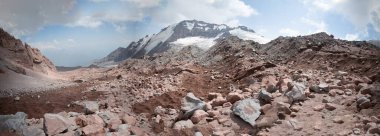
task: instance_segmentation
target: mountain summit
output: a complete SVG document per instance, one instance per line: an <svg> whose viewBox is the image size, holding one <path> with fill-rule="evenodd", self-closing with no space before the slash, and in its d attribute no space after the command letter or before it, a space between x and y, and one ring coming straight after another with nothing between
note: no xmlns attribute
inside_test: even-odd
<svg viewBox="0 0 380 136"><path fill-rule="evenodd" d="M136 41L131 42L126 48L120 47L105 57L99 60L95 61L94 65L104 66L117 64L122 61L129 58L137 58L141 57L145 55L154 55L152 54L163 52L173 48L180 48L186 46L192 45L197 46L202 49L206 50L215 44L217 40L222 39L229 36L236 36L242 39L247 40L252 40L259 43L264 44L270 41L261 36L251 29L245 26L231 27L224 24L217 24L207 23L202 21L192 20L185 20L162 29L158 34L148 35Z"/></svg>

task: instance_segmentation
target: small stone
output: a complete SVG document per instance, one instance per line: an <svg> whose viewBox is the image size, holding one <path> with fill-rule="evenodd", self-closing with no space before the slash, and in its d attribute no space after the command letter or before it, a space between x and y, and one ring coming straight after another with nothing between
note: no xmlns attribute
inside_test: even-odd
<svg viewBox="0 0 380 136"><path fill-rule="evenodd" d="M330 90L328 94L330 95L328 96L335 97L336 95L336 91L337 90L333 89L331 90Z"/></svg>
<svg viewBox="0 0 380 136"><path fill-rule="evenodd" d="M358 135L360 135L361 132L359 128L354 128L353 130L353 134Z"/></svg>
<svg viewBox="0 0 380 136"><path fill-rule="evenodd" d="M325 105L321 104L314 106L313 109L315 111L320 111L324 109L325 107Z"/></svg>
<svg viewBox="0 0 380 136"><path fill-rule="evenodd" d="M331 103L326 103L325 106L326 109L331 111L336 109L336 105Z"/></svg>
<svg viewBox="0 0 380 136"><path fill-rule="evenodd" d="M314 93L311 93L307 96L310 98L315 98L316 97Z"/></svg>
<svg viewBox="0 0 380 136"><path fill-rule="evenodd" d="M104 135L105 131L103 127L103 126L96 124L91 124L93 125L88 125L82 128L82 133L83 131L84 135L90 136L88 135Z"/></svg>
<svg viewBox="0 0 380 136"><path fill-rule="evenodd" d="M336 92L338 95L343 95L344 93L344 91L342 90L337 89Z"/></svg>
<svg viewBox="0 0 380 136"><path fill-rule="evenodd" d="M209 110L211 111L207 111L208 115L211 117L216 117L220 116L220 112L216 110Z"/></svg>
<svg viewBox="0 0 380 136"><path fill-rule="evenodd" d="M328 98L323 98L322 101L322 103L329 103L331 100Z"/></svg>
<svg viewBox="0 0 380 136"><path fill-rule="evenodd" d="M14 98L15 101L19 101L20 99L20 97L18 96Z"/></svg>
<svg viewBox="0 0 380 136"><path fill-rule="evenodd" d="M263 103L266 104L266 103L270 103L273 97L272 97L271 93L267 92L266 90L262 89L259 94L258 98L262 104Z"/></svg>
<svg viewBox="0 0 380 136"><path fill-rule="evenodd" d="M334 119L333 117L333 122L336 123L340 124L344 123L344 119L343 121L342 117L335 117Z"/></svg>
<svg viewBox="0 0 380 136"><path fill-rule="evenodd" d="M372 106L372 105L369 99L368 98L363 96L364 97L360 97L357 101L358 107L362 109L366 109Z"/></svg>
<svg viewBox="0 0 380 136"><path fill-rule="evenodd" d="M301 106L293 105L290 109L295 112L299 112L301 110Z"/></svg>
<svg viewBox="0 0 380 136"><path fill-rule="evenodd" d="M127 115L125 115L121 118L122 122L122 123L127 124L133 126L137 123L137 120L132 116L125 114Z"/></svg>
<svg viewBox="0 0 380 136"><path fill-rule="evenodd" d="M202 110L196 110L193 115L192 114L191 121L194 123L198 123L199 122L204 118L208 116L208 113Z"/></svg>
<svg viewBox="0 0 380 136"><path fill-rule="evenodd" d="M291 112L290 116L292 117L296 117L297 116L295 112Z"/></svg>
<svg viewBox="0 0 380 136"><path fill-rule="evenodd" d="M225 102L227 103L224 103L222 107L225 107L223 108L227 107L231 107L233 105L229 102Z"/></svg>
<svg viewBox="0 0 380 136"><path fill-rule="evenodd" d="M173 129L180 130L186 128L190 128L194 127L194 125L191 120L183 120L176 122L173 127Z"/></svg>
<svg viewBox="0 0 380 136"><path fill-rule="evenodd" d="M227 98L227 101L231 103L235 103L235 102L240 100L244 98L240 93L232 92L228 94L226 100Z"/></svg>
<svg viewBox="0 0 380 136"><path fill-rule="evenodd" d="M83 101L84 110L85 114L92 114L98 111L99 109L99 105L94 101L85 101L84 103Z"/></svg>

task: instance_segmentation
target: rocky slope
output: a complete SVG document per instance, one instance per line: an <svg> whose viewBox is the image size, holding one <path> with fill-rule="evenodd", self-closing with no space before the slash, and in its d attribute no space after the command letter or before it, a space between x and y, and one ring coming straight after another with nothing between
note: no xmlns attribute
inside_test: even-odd
<svg viewBox="0 0 380 136"><path fill-rule="evenodd" d="M117 67L108 69L86 71L82 70L73 74L76 81L82 80L86 82L77 82L85 89L75 90L69 89L70 94L62 94L63 89L38 99L34 101L39 104L39 113L34 109L29 108L22 110L33 117L27 118L26 113L15 113L21 109L9 110L2 109L29 105L23 100L31 100L36 95L26 95L17 100L11 101L15 98L6 98L0 107L2 114L12 113L13 115L0 115L0 121L0 132L25 135L109 135L113 136L136 135L183 135L187 136L202 135L228 136L243 135L344 135L380 135L380 83L379 72L380 50L371 44L364 42L352 42L335 39L331 36L324 33L320 33L311 35L298 37L280 37L266 45L262 45L252 41L247 41L234 36L218 40L214 46L205 51L198 46L187 46L178 50L171 49L167 51L139 59L128 59ZM59 96L58 101L48 96ZM61 105L67 103L67 108ZM60 108L54 108L54 103ZM80 106L84 110L77 110ZM45 109L48 113L41 112Z"/></svg>
<svg viewBox="0 0 380 136"><path fill-rule="evenodd" d="M234 27L230 27L226 25L222 24L212 24L201 21L193 20L186 20L180 22L176 24L171 25L161 30L158 34L148 35L140 39L136 42L132 42L126 48L120 47L105 57L97 61L93 64L103 66L117 64L126 59L131 58L139 58L145 55L149 55L150 56L156 53L164 52L173 48L178 49L183 48L181 47L192 45L197 46L202 49L206 50L215 44L217 40L222 39L229 36L237 36L242 39L247 40L252 40L261 43L265 43L270 41L259 35L254 31L244 26Z"/></svg>
<svg viewBox="0 0 380 136"><path fill-rule="evenodd" d="M40 51L38 49L30 47L30 45L29 45L25 43L25 44L20 40L15 38L6 32L2 29L0 29L0 57L2 64L7 65L4 67L16 67L20 66L21 67L15 69L18 69L27 68L32 70L35 71L47 74L48 72L56 70L54 65L49 59L42 55ZM19 71L15 70L13 71L17 72ZM20 71L24 71L26 70L22 70Z"/></svg>
<svg viewBox="0 0 380 136"><path fill-rule="evenodd" d="M9 34L2 29L0 29L0 93L0 97L6 95L13 95L19 93L29 92L32 91L47 90L56 87L56 82L52 79L57 79L56 74L56 69L53 63L49 59L42 55L38 49L34 48Z"/></svg>

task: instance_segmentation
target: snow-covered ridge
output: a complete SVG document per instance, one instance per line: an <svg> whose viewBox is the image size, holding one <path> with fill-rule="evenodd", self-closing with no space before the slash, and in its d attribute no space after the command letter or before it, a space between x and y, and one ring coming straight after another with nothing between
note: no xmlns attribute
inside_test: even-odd
<svg viewBox="0 0 380 136"><path fill-rule="evenodd" d="M106 57L94 64L98 65L106 61L114 62L118 62L130 58L139 58L145 55L152 55L156 53L164 52L172 48L179 48L192 45L197 46L201 49L206 50L215 45L217 40L223 38L230 36L236 36L244 40L251 40L263 44L269 42L269 40L258 34L254 31L245 26L233 27L228 26L224 24L214 24L201 21L193 20L185 20L162 29L159 33L148 36L143 37L136 42L133 42L126 48L119 49L117 52L113 52Z"/></svg>
<svg viewBox="0 0 380 136"><path fill-rule="evenodd" d="M244 40L252 40L257 42L261 44L264 44L269 42L271 40L264 38L265 37L259 35L259 34L243 30L240 28L236 28L234 29L229 31L229 33L240 38Z"/></svg>

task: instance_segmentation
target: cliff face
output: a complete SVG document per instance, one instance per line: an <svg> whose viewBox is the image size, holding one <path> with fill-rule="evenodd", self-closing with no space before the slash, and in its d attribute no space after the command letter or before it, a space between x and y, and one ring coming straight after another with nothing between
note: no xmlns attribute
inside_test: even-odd
<svg viewBox="0 0 380 136"><path fill-rule="evenodd" d="M12 36L8 33L2 29L0 29L0 61L1 65L17 73L20 73L25 74L25 70L24 68L30 69L34 71L39 72L46 74L50 71L56 71L54 64L47 58L41 54L40 50L33 48L29 45L25 43L25 44L20 40Z"/></svg>

